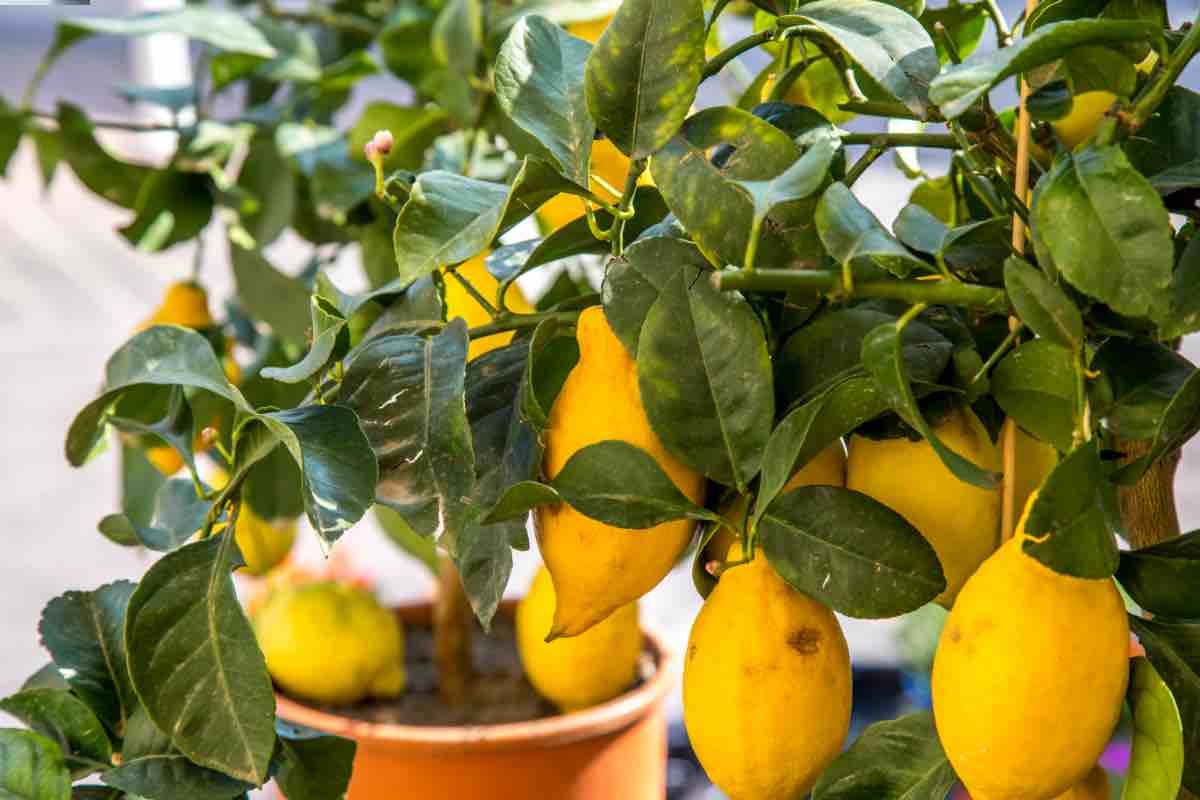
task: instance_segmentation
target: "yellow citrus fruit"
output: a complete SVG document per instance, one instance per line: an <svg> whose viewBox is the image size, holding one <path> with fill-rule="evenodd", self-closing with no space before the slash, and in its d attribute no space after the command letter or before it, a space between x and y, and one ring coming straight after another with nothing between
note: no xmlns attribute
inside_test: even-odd
<svg viewBox="0 0 1200 800"><path fill-rule="evenodd" d="M848 646L832 611L790 587L774 570L760 551L750 563L726 569L706 600L691 628L683 676L684 719L690 741L709 778L733 800L768 800L803 797L841 749L849 729L852 685ZM742 558L741 544L735 544L727 557L733 562Z"/></svg>
<svg viewBox="0 0 1200 800"><path fill-rule="evenodd" d="M271 676L279 687L299 698L326 704L352 704L368 697L387 698L401 695L406 681L402 624L395 615L378 604L373 595L361 589L334 582L319 582L280 589L268 597L253 619L254 627Z"/></svg>
<svg viewBox="0 0 1200 800"><path fill-rule="evenodd" d="M838 106L849 101L842 79L833 63L827 59L821 59L812 63L792 84L784 96L784 102L810 107L816 110L832 123L836 125L843 124L855 118L856 113L843 110ZM766 101L772 88L770 84L763 91L762 100Z"/></svg>
<svg viewBox="0 0 1200 800"><path fill-rule="evenodd" d="M932 670L932 697L937 730L951 764L975 800L1030 800L1054 797L1085 779L1107 744L1119 719L1128 677L1129 627L1123 602L1112 579L1085 580L1056 573L1023 551L1024 526L1034 500L1031 496L1014 536L992 555L966 583L944 626Z"/></svg>
<svg viewBox="0 0 1200 800"><path fill-rule="evenodd" d="M177 282L169 286L160 305L147 320L143 321L138 327L138 331L160 324L173 324L196 329L211 327L214 321L209 311L207 293L201 286L192 282Z"/></svg>
<svg viewBox="0 0 1200 800"><path fill-rule="evenodd" d="M846 457L841 442L837 441L819 453L808 463L791 477L780 493L784 493L803 486L817 486L821 485L844 486L846 473ZM705 562L723 559L737 539L734 533L727 527L721 527L709 541L705 548ZM722 514L740 530L746 514L749 500L748 495L739 495Z"/></svg>
<svg viewBox="0 0 1200 800"><path fill-rule="evenodd" d="M947 588L935 601L949 608L967 578L998 546L1002 494L1000 490L985 490L963 482L953 475L926 440L911 441L903 437L879 441L856 435L851 437L848 447L847 487L865 494L890 507L921 532L935 550L946 576ZM949 448L985 469L999 471L1002 465L1000 451L973 412L964 408L952 412L934 428L935 435Z"/></svg>
<svg viewBox="0 0 1200 800"><path fill-rule="evenodd" d="M150 462L163 476L170 477L179 471L184 465L183 457L170 445L157 445L145 449L144 454Z"/></svg>
<svg viewBox="0 0 1200 800"><path fill-rule="evenodd" d="M1083 781L1055 798L1055 800L1109 800L1111 793L1109 778L1105 769L1097 764L1088 774Z"/></svg>
<svg viewBox="0 0 1200 800"><path fill-rule="evenodd" d="M294 544L298 527L298 519L266 520L252 510L247 503L242 501L237 520L235 538L246 564L245 571L254 576L263 576L286 559Z"/></svg>
<svg viewBox="0 0 1200 800"><path fill-rule="evenodd" d="M589 42L595 44L604 32L612 20L612 15L598 18L597 19L573 23L567 25L566 30L572 35Z"/></svg>
<svg viewBox="0 0 1200 800"><path fill-rule="evenodd" d="M1094 134L1104 116L1116 101L1116 94L1105 90L1097 90L1078 94L1073 97L1071 111L1064 117L1052 122L1052 126L1059 139L1066 148L1073 149Z"/></svg>
<svg viewBox="0 0 1200 800"><path fill-rule="evenodd" d="M606 138L593 141L590 164L590 172L618 191L623 189L629 167L629 160L610 140ZM542 205L536 213L546 231L553 231L582 216L585 212L584 201L579 196L568 194L558 194ZM612 204L620 198L608 191L599 182L593 182L590 188L598 196ZM648 169L639 180L639 185L646 186L655 185Z"/></svg>
<svg viewBox="0 0 1200 800"><path fill-rule="evenodd" d="M491 318L486 309L472 296L453 275L445 275L445 299L447 320L462 316L470 329L490 323ZM485 299L494 304L500 283L487 271L485 260L487 253L476 256L453 269L468 281ZM515 332L506 332L470 341L468 353L468 360L505 345L512 340ZM535 310L527 301L519 287L511 284L505 294L508 307L516 313L531 313Z"/></svg>
<svg viewBox="0 0 1200 800"><path fill-rule="evenodd" d="M1015 451L1014 508L1023 510L1029 499L1057 464L1058 454L1054 447L1024 432L1021 428L1017 427L1015 435Z"/></svg>
<svg viewBox="0 0 1200 800"><path fill-rule="evenodd" d="M538 571L527 593L516 608L516 633L519 652L526 676L537 691L564 711L580 710L615 698L629 688L635 679L642 641L636 602L626 604L580 635L548 642L544 640L550 630L555 607L554 587L548 571L543 567Z"/></svg>
<svg viewBox="0 0 1200 800"><path fill-rule="evenodd" d="M541 553L558 595L550 638L578 635L651 589L668 573L692 538L694 523L688 520L671 521L646 530L634 531L608 526L564 504L539 507L534 519ZM623 440L646 451L689 499L698 503L703 502L704 478L669 454L650 426L640 399L636 364L608 324L600 307L591 307L581 314L576 332L581 357L568 376L552 408L546 433L543 471L552 480L577 451L588 445L607 440Z"/></svg>

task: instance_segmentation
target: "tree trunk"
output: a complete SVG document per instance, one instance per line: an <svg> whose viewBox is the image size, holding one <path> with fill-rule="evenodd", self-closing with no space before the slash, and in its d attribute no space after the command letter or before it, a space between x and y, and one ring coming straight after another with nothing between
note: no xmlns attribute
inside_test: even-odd
<svg viewBox="0 0 1200 800"><path fill-rule="evenodd" d="M1179 536L1181 532L1174 495L1174 482L1181 455L1181 451L1175 451L1153 465L1135 485L1119 487L1120 508L1126 532L1133 548L1142 548ZM1118 445L1129 461L1133 460L1147 453L1150 447L1150 441L1124 441ZM1197 800L1196 796L1183 787L1178 796L1179 800Z"/></svg>
<svg viewBox="0 0 1200 800"><path fill-rule="evenodd" d="M463 705L469 697L470 684L474 674L471 643L474 623L474 616L462 586L460 575L450 558L443 558L440 563L433 608L434 659L438 674L439 693L446 704L454 707Z"/></svg>

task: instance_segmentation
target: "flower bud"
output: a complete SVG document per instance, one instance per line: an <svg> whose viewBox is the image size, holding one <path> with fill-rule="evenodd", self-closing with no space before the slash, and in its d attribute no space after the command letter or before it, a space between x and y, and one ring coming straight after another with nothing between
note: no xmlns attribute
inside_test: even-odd
<svg viewBox="0 0 1200 800"><path fill-rule="evenodd" d="M384 156L388 155L391 151L394 145L394 137L390 130L383 129L376 132L371 142L374 147L376 152Z"/></svg>

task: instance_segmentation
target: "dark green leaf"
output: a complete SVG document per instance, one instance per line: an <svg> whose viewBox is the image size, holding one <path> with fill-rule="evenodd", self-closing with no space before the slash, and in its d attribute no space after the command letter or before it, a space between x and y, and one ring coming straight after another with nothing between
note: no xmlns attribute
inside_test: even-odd
<svg viewBox="0 0 1200 800"><path fill-rule="evenodd" d="M1055 61L1079 46L1153 40L1161 36L1161 27L1152 23L1096 19L1080 19L1049 24L1018 40L1011 46L992 51L979 51L959 65L950 67L932 81L929 91L930 98L948 119L958 117L991 88L1009 77Z"/></svg>
<svg viewBox="0 0 1200 800"><path fill-rule="evenodd" d="M1153 546L1120 553L1120 564L1116 573L1117 579L1137 604L1158 617L1182 619L1200 619L1200 599L1193 590L1200 578L1200 530L1186 535L1166 540Z"/></svg>
<svg viewBox="0 0 1200 800"><path fill-rule="evenodd" d="M562 502L562 498L553 487L531 480L527 480L509 486L482 520L487 523L516 519L524 520L532 509L540 505L556 504Z"/></svg>
<svg viewBox="0 0 1200 800"><path fill-rule="evenodd" d="M200 498L192 481L188 479L171 479L162 486L157 495L155 513L152 525L136 526L136 532L140 542L150 549L160 552L167 552L180 546L202 528L207 514L212 506L212 501Z"/></svg>
<svg viewBox="0 0 1200 800"><path fill-rule="evenodd" d="M636 357L641 331L648 313L661 292L673 277L686 267L694 267L686 271L689 278L708 268L708 263L695 245L683 240L665 237L652 237L632 243L622 255L611 260L606 268L602 291L606 318L614 332L631 355Z"/></svg>
<svg viewBox="0 0 1200 800"><path fill-rule="evenodd" d="M1094 370L1102 374L1111 393L1111 405L1095 410L1103 414L1106 427L1124 440L1153 439L1171 401L1197 369L1188 360L1168 346L1145 338L1131 339L1112 337L1097 350L1091 365Z"/></svg>
<svg viewBox="0 0 1200 800"><path fill-rule="evenodd" d="M165 480L161 472L149 462L142 448L123 442L120 449L121 467L121 512L135 525L148 525L152 522L158 492ZM135 545L139 542L132 534L129 540L113 540L122 545Z"/></svg>
<svg viewBox="0 0 1200 800"><path fill-rule="evenodd" d="M1171 692L1147 657L1132 659L1128 700L1133 713L1133 740L1129 766L1121 800L1153 800L1176 797L1180 789L1185 757L1180 712Z"/></svg>
<svg viewBox="0 0 1200 800"><path fill-rule="evenodd" d="M152 172L140 188L134 207L137 216L130 224L120 229L121 234L137 249L144 252L156 252L196 237L209 223L214 207L210 178L196 173L173 170Z"/></svg>
<svg viewBox="0 0 1200 800"><path fill-rule="evenodd" d="M1200 158L1200 138L1197 134L1200 129L1200 94L1182 85L1176 85L1170 89L1164 101L1146 124L1126 142L1126 150L1131 162L1145 175L1151 176L1186 165Z"/></svg>
<svg viewBox="0 0 1200 800"><path fill-rule="evenodd" d="M530 342L526 375L523 384L521 400L522 417L539 430L548 426L550 410L569 373L579 361L580 351L571 326L553 319L548 319L539 323Z"/></svg>
<svg viewBox="0 0 1200 800"><path fill-rule="evenodd" d="M0 709L25 723L36 732L57 743L66 758L68 767L82 776L95 771L94 762L107 765L112 757L112 746L102 723L85 703L68 690L60 688L34 688L23 690L0 701Z"/></svg>
<svg viewBox="0 0 1200 800"><path fill-rule="evenodd" d="M241 222L254 241L256 248L264 247L276 239L291 223L296 204L296 175L281 155L272 137L261 136L255 138L238 175L238 186L252 195L256 201L252 211L241 213ZM239 295L244 297L244 292L239 289Z"/></svg>
<svg viewBox="0 0 1200 800"><path fill-rule="evenodd" d="M261 374L266 378L287 383L298 383L309 380L329 367L333 361L340 360L349 348L350 340L346 317L331 303L320 295L312 295L309 301L311 326L305 328L312 331L312 343L308 352L301 361L287 368L269 367L262 369ZM299 322L289 322L289 327L297 327ZM298 297L297 286L292 288Z"/></svg>
<svg viewBox="0 0 1200 800"><path fill-rule="evenodd" d="M935 24L941 23L954 43L960 57L965 58L971 55L976 48L988 23L988 18L985 1L950 4L942 8L928 8L918 17L926 29L932 34ZM940 36L931 36L936 47L939 59L943 64L951 61Z"/></svg>
<svg viewBox="0 0 1200 800"><path fill-rule="evenodd" d="M1113 479L1120 483L1135 483L1150 466L1188 441L1200 428L1200 370L1195 370L1183 383L1164 409L1153 437L1150 451L1144 456L1124 466L1114 474Z"/></svg>
<svg viewBox="0 0 1200 800"><path fill-rule="evenodd" d="M910 426L921 433L933 448L945 466L961 480L981 488L992 489L998 484L999 476L975 464L946 446L937 437L917 406L915 396L905 366L902 347L902 330L898 324L884 324L876 328L863 340L862 361L889 401L890 406Z"/></svg>
<svg viewBox="0 0 1200 800"><path fill-rule="evenodd" d="M849 748L836 759L822 775L813 791L813 800L943 800L956 781L956 776L943 750L935 729L932 711L924 711L873 724L867 728Z"/></svg>
<svg viewBox="0 0 1200 800"><path fill-rule="evenodd" d="M813 402L797 407L787 414L772 433L764 451L761 475L754 508L753 521L757 523L797 469L805 466L797 461L814 422L824 407L824 396L818 396Z"/></svg>
<svg viewBox="0 0 1200 800"><path fill-rule="evenodd" d="M1059 272L1075 287L1124 315L1162 320L1169 311L1173 262L1172 231L1167 211L1154 188L1131 165L1118 146L1102 146L1060 156L1052 170L1039 181L1035 192L1032 223L1040 244L1049 252ZM1080 230L1090 231L1087 236L1078 236Z"/></svg>
<svg viewBox="0 0 1200 800"><path fill-rule="evenodd" d="M637 363L641 400L652 427L667 449L680 460L717 481L743 490L759 469L774 417L774 395L770 361L761 323L747 301L739 293L717 291L702 272L679 270L666 284L648 312L639 339Z"/></svg>
<svg viewBox="0 0 1200 800"><path fill-rule="evenodd" d="M1193 236L1180 258L1172 277L1170 312L1159 322L1159 336L1163 339L1173 339L1200 330L1200 236Z"/></svg>
<svg viewBox="0 0 1200 800"><path fill-rule="evenodd" d="M169 735L174 746L195 763L255 785L264 783L274 744L274 696L264 660L235 593L231 575L232 558L236 548L228 532L186 546L164 556L148 570L129 601L125 630L125 645L134 686L154 725Z"/></svg>
<svg viewBox="0 0 1200 800"><path fill-rule="evenodd" d="M1200 746L1200 625L1164 622L1131 616L1130 625L1146 651L1147 656L1173 695L1182 723L1185 754L1194 754ZM1185 757L1183 768L1183 785L1194 793L1200 789L1200 762L1193 757Z"/></svg>
<svg viewBox="0 0 1200 800"><path fill-rule="evenodd" d="M268 325L282 339L296 346L304 345L310 326L309 314L304 313L309 304L309 290L303 281L279 272L257 251L244 250L231 242L230 255L240 303L252 316Z"/></svg>
<svg viewBox="0 0 1200 800"><path fill-rule="evenodd" d="M705 20L701 0L676 0L666 4L653 0L624 0L588 58L586 72L587 104L598 128L605 133L622 152L636 160L654 154L675 135L686 117L696 95L704 63Z"/></svg>
<svg viewBox="0 0 1200 800"><path fill-rule="evenodd" d="M841 145L832 138L825 138L814 144L790 167L778 175L764 180L744 180L736 182L751 198L757 219L763 219L778 205L791 201L803 199L815 194L826 182L830 168Z"/></svg>
<svg viewBox="0 0 1200 800"><path fill-rule="evenodd" d="M864 494L839 487L804 486L775 497L757 524L762 546L773 568L794 588L847 615L859 618L888 618L911 611L932 600L946 588L942 567L931 545L902 516Z"/></svg>
<svg viewBox="0 0 1200 800"><path fill-rule="evenodd" d="M67 103L59 103L56 119L64 158L81 182L92 192L115 204L131 209L135 208L141 187L152 171L145 167L124 162L115 158L96 141L92 124L79 108Z"/></svg>
<svg viewBox="0 0 1200 800"><path fill-rule="evenodd" d="M589 44L568 34L541 16L528 15L517 22L497 57L494 72L497 100L505 112L515 123L545 146L566 177L582 186L588 185L588 168L595 125L588 110L584 87L585 64L592 48Z"/></svg>
<svg viewBox="0 0 1200 800"><path fill-rule="evenodd" d="M302 738L279 737L281 762L275 778L280 788L290 800L338 800L344 796L349 783L356 747L352 740L327 735Z"/></svg>
<svg viewBox="0 0 1200 800"><path fill-rule="evenodd" d="M1000 407L1021 426L1039 438L1052 444L1062 453L1070 449L1075 426L1075 375L1071 353L1047 340L1035 340L1023 344L1001 359L991 374L992 393Z"/></svg>
<svg viewBox="0 0 1200 800"><path fill-rule="evenodd" d="M28 677L21 685L21 690L34 689L45 689L43 688L70 690L70 685L62 673L54 663L50 662Z"/></svg>
<svg viewBox="0 0 1200 800"><path fill-rule="evenodd" d="M1021 319L1037 335L1056 345L1074 352L1083 346L1083 326L1082 317L1077 307L1061 289L1052 283L1038 270L1022 259L1010 258L1005 264L1004 273L1005 285L1009 298Z"/></svg>
<svg viewBox="0 0 1200 800"><path fill-rule="evenodd" d="M1082 444L1063 457L1045 479L1025 521L1024 530L1027 537L1022 545L1024 551L1056 572L1084 579L1105 579L1113 575L1118 565L1118 550L1113 531L1120 531L1120 515L1117 505L1115 488L1106 478L1097 443L1093 441Z"/></svg>
<svg viewBox="0 0 1200 800"><path fill-rule="evenodd" d="M126 667L123 634L127 603L136 585L125 580L102 586L91 592L68 592L50 601L42 612L39 629L42 644L51 655L57 667L70 675L69 683L82 700L111 728L119 729L136 703Z"/></svg>
<svg viewBox="0 0 1200 800"><path fill-rule="evenodd" d="M610 440L589 445L575 452L552 482L553 489L569 504L582 513L614 527L628 529L646 529L678 518L715 519L715 515L694 504L685 496L651 456L639 448L624 441Z"/></svg>
<svg viewBox="0 0 1200 800"><path fill-rule="evenodd" d="M0 729L0 797L4 800L68 800L71 796L71 778L63 759L63 754L55 744L39 734L23 730Z"/></svg>
<svg viewBox="0 0 1200 800"><path fill-rule="evenodd" d="M900 277L907 276L914 268L923 269L926 264L900 244L868 209L860 203L843 183L835 183L825 191L817 207L815 217L817 230L826 249L841 264L850 264L861 267L864 263L876 265Z"/></svg>
<svg viewBox="0 0 1200 800"><path fill-rule="evenodd" d="M447 0L433 25L431 46L434 56L443 64L463 76L472 76L476 73L477 62L483 42L483 12L480 0Z"/></svg>
<svg viewBox="0 0 1200 800"><path fill-rule="evenodd" d="M588 253L605 254L611 252L611 242L596 239L580 206L580 217L560 227L546 236L524 263L522 272L569 257ZM661 195L655 187L639 186L635 198L635 216L625 223L625 241L635 240L653 226L661 222L669 212ZM598 226L606 230L613 226L614 217L606 211L599 209L593 212Z"/></svg>

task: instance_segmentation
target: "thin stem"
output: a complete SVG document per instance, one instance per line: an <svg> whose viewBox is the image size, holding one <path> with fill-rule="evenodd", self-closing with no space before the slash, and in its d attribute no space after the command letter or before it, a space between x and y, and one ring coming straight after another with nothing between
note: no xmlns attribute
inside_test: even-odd
<svg viewBox="0 0 1200 800"><path fill-rule="evenodd" d="M973 385L987 375L990 371L1015 343L1023 329L1023 324L1018 323L1015 327L1011 328L1007 336L995 349L986 361L972 378L968 385Z"/></svg>
<svg viewBox="0 0 1200 800"><path fill-rule="evenodd" d="M578 319L581 310L558 312L542 312L531 314L498 314L491 323L470 329L468 335L472 340L500 333L531 328L535 327L545 320L553 319L565 322L573 322Z"/></svg>
<svg viewBox="0 0 1200 800"><path fill-rule="evenodd" d="M897 320L896 324L897 330L901 331L914 319L926 310L929 305L925 302L918 302L911 307Z"/></svg>
<svg viewBox="0 0 1200 800"><path fill-rule="evenodd" d="M996 31L998 45L1001 47L1006 47L1012 44L1012 32L997 1L998 0L985 0L985 10L991 18Z"/></svg>
<svg viewBox="0 0 1200 800"><path fill-rule="evenodd" d="M941 117L935 110L931 109L928 117L923 117L912 111L902 104L883 101L857 101L851 100L838 106L840 110L851 112L864 115L924 121L941 121Z"/></svg>
<svg viewBox="0 0 1200 800"><path fill-rule="evenodd" d="M613 254L619 257L623 254L624 244L624 231L627 221L634 216L634 200L640 178L645 172L648 166L648 161L642 157L631 162L621 197L617 207L613 227L616 234L613 238Z"/></svg>
<svg viewBox="0 0 1200 800"><path fill-rule="evenodd" d="M469 295L494 319L498 316L498 311L470 282L455 269L449 272L460 284Z"/></svg>
<svg viewBox="0 0 1200 800"><path fill-rule="evenodd" d="M939 21L934 24L934 31L936 36L941 40L942 44L946 51L952 64L957 65L962 63L962 57L955 42L943 23Z"/></svg>
<svg viewBox="0 0 1200 800"><path fill-rule="evenodd" d="M1160 70L1156 72L1134 101L1132 108L1128 113L1121 115L1122 122L1127 131L1134 132L1146 123L1157 109L1184 70L1200 49L1200 14L1191 25L1185 37Z"/></svg>
<svg viewBox="0 0 1200 800"><path fill-rule="evenodd" d="M761 235L761 230L765 217L756 214L753 218L745 252L743 267L747 272L753 272L755 263L757 251Z"/></svg>
<svg viewBox="0 0 1200 800"><path fill-rule="evenodd" d="M706 39L712 30L717 24L719 18L731 1L732 0L717 0L714 6L708 21L707 20L705 35Z"/></svg>
<svg viewBox="0 0 1200 800"><path fill-rule="evenodd" d="M706 62L701 78L702 81L707 79L717 74L729 63L744 53L772 40L775 35L775 30L769 29L749 35L734 43Z"/></svg>
<svg viewBox="0 0 1200 800"><path fill-rule="evenodd" d="M886 142L874 141L860 159L853 164L846 174L843 183L848 187L852 186L857 180L889 147Z"/></svg>
<svg viewBox="0 0 1200 800"><path fill-rule="evenodd" d="M1003 289L954 281L874 280L854 283L854 296L898 299L913 303L947 304L973 307L990 311L1006 311L1009 307L1008 297ZM749 272L745 270L714 272L712 280L717 289L727 290L789 291L794 290L826 292L842 290L842 274L835 270L762 269Z"/></svg>
<svg viewBox="0 0 1200 800"><path fill-rule="evenodd" d="M120 120L110 120L89 118L89 122L95 127L141 133L163 132L163 131L184 133L192 129L191 125L184 126L166 123L144 123ZM48 111L36 110L28 110L27 113L32 117L57 123L57 115Z"/></svg>
<svg viewBox="0 0 1200 800"><path fill-rule="evenodd" d="M848 133L841 136L841 142L845 145L879 145L886 148L901 147L919 147L943 149L956 149L960 146L953 136L949 134L933 133L917 133Z"/></svg>

